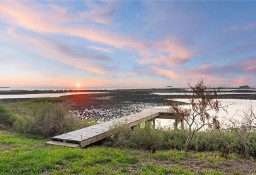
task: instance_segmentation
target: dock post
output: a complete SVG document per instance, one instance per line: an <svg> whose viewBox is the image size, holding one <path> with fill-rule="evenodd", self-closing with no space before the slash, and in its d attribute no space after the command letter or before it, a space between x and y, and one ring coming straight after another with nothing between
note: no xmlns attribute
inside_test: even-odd
<svg viewBox="0 0 256 175"><path fill-rule="evenodd" d="M155 119L152 120L152 126L154 130L155 128Z"/></svg>
<svg viewBox="0 0 256 175"><path fill-rule="evenodd" d="M174 129L177 130L177 128L178 122L176 118L174 124Z"/></svg>
<svg viewBox="0 0 256 175"><path fill-rule="evenodd" d="M181 130L184 130L184 120L181 120Z"/></svg>

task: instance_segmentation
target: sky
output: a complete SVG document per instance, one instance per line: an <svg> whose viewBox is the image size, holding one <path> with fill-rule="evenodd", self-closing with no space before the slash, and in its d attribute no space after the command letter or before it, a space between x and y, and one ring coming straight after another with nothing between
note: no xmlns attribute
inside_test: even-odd
<svg viewBox="0 0 256 175"><path fill-rule="evenodd" d="M255 87L256 63L256 1L116 1L112 0L98 1L19 1L9 1L1 0L0 8L0 86L19 87L75 87L78 83L84 88L146 88L172 86L177 87L186 87L188 82L194 82L203 79L208 86L236 86L247 85Z"/></svg>

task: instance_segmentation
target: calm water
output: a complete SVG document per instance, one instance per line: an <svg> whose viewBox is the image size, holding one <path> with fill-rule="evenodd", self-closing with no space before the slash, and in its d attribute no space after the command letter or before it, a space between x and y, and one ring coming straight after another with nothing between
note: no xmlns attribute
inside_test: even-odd
<svg viewBox="0 0 256 175"><path fill-rule="evenodd" d="M77 89L82 90L110 90L127 89L139 89L136 87L82 87L78 88L70 87L10 87L6 88L0 87L0 91L4 91L21 90L29 91L40 90L38 91L43 90L41 91L50 90L54 90L52 91L61 90L79 90ZM139 87L143 89L148 89L148 87ZM161 88L163 87L158 87Z"/></svg>
<svg viewBox="0 0 256 175"><path fill-rule="evenodd" d="M188 95L192 95L192 93L190 92L185 92L187 93L181 92L174 92L172 93L154 93L152 94L161 95L185 95L183 96ZM217 94L224 95L229 95L232 94L230 95L235 94L256 94L256 90L255 92L220 92Z"/></svg>
<svg viewBox="0 0 256 175"><path fill-rule="evenodd" d="M237 122L238 125L241 122L244 115L244 112L248 111L248 110L252 105L255 115L256 113L256 100L251 100L233 99L221 99L219 100L223 106L226 106L227 112L223 111L220 111L217 115L222 127L224 128L231 124L229 120L231 120L231 119ZM159 126L164 127L173 127L173 120L161 119L157 119L157 122ZM189 99L176 99L177 101L188 102L189 102ZM191 106L187 105L182 106L187 109L189 109L189 107ZM214 111L209 114L215 115ZM167 108L169 107L163 106L163 108Z"/></svg>
<svg viewBox="0 0 256 175"><path fill-rule="evenodd" d="M105 92L69 92L65 93L53 93L37 94L23 94L7 95L0 95L0 99L6 99L23 98L39 98L54 97L58 97L70 95L85 94L90 94L103 93L107 93Z"/></svg>

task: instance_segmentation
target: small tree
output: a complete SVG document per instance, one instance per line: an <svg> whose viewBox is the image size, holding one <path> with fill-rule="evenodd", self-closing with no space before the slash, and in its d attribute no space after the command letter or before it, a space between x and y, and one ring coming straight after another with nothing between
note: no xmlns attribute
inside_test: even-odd
<svg viewBox="0 0 256 175"><path fill-rule="evenodd" d="M224 108L220 103L217 98L217 94L218 90L212 90L206 87L204 84L203 80L201 80L194 86L192 86L189 82L188 84L192 94L191 98L189 99L190 105L190 109L185 109L173 103L170 108L172 109L181 120L184 120L187 126L187 136L185 144L185 148L184 148L186 152L188 151L188 147L196 132L203 128L203 127L208 126L215 129L220 129L220 124L217 118L217 113L218 113L220 109L224 109ZM210 112L211 110L211 113L215 113L214 115L210 115L209 111Z"/></svg>

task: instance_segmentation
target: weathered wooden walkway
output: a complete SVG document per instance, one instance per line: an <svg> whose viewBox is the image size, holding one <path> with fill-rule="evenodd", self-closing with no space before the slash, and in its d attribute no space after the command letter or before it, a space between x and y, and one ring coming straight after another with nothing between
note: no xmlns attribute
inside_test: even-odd
<svg viewBox="0 0 256 175"><path fill-rule="evenodd" d="M118 125L125 125L131 128L143 122L148 121L153 121L153 125L155 125L155 123L154 119L158 118L171 119L177 119L173 112L166 108L150 108L138 113L116 119L98 124L77 130L71 132L56 136L51 139L53 140L46 143L56 145L72 147L84 147L94 143L103 139L110 136L111 134L111 129L114 127Z"/></svg>

